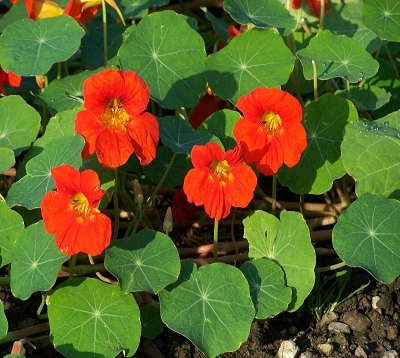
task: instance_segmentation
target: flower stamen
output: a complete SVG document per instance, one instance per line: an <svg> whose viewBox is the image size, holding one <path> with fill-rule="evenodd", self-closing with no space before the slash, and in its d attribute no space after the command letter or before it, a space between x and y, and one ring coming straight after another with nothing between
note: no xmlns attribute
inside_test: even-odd
<svg viewBox="0 0 400 358"><path fill-rule="evenodd" d="M230 171L230 167L227 161L228 160L216 160L211 163L210 169L213 173L216 178L221 179L225 179L227 178Z"/></svg>
<svg viewBox="0 0 400 358"><path fill-rule="evenodd" d="M277 113L270 111L264 111L263 115L261 116L260 123L264 125L264 126L268 133L269 131L274 137L276 134L280 129L282 125L282 121L280 117Z"/></svg>
<svg viewBox="0 0 400 358"><path fill-rule="evenodd" d="M116 98L112 97L114 98L109 99L106 105L106 109L102 117L104 124L106 128L113 127L117 127L124 132L126 132L126 125L130 118L129 114L125 111L124 104L121 98Z"/></svg>
<svg viewBox="0 0 400 358"><path fill-rule="evenodd" d="M74 212L80 216L82 216L86 217L90 212L90 207L89 202L85 195L81 192L76 194L71 198L71 203L73 207Z"/></svg>

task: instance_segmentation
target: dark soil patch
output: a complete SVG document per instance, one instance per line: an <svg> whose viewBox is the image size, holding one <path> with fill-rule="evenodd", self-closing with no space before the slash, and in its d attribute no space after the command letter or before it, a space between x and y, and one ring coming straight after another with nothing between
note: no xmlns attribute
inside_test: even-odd
<svg viewBox="0 0 400 358"><path fill-rule="evenodd" d="M276 357L280 346L283 340L293 340L300 349L298 356L305 352L310 352L309 357L327 357L319 351L318 345L328 343L333 346L333 351L330 357L337 358L358 356L372 358L382 357L384 351L393 350L400 352L399 324L400 306L400 278L396 279L392 284L384 285L378 282L365 271L360 269L354 269L345 291L344 296L370 281L369 286L361 292L339 305L335 310L338 315L337 321L349 324L351 328L351 333L341 333L328 330L328 324L318 325L313 318L303 307L293 313L283 313L264 322L253 322L249 337L236 352L222 354L220 357L227 358L260 357ZM165 328L164 332L151 341L144 338L134 358L204 358L205 356L184 337L177 333ZM35 293L28 301L22 301L13 297L8 287L0 287L0 297L4 305L10 331L41 323L36 317L36 312L41 300L40 293ZM64 357L52 348L48 334L30 340L37 346L37 350L27 349L27 357ZM379 311L372 308L372 300L373 296L380 296L380 301L377 305L381 307ZM0 352L3 356L11 352L11 344L1 346Z"/></svg>

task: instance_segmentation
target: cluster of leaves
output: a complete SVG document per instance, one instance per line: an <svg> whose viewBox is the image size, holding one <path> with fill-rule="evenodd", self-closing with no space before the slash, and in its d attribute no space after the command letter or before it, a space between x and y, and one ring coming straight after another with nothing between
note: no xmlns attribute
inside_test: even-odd
<svg viewBox="0 0 400 358"><path fill-rule="evenodd" d="M106 50L103 41L102 17L96 17L85 25L86 31L72 18L65 15L33 21L27 19L24 2L15 3L0 21L0 67L23 77L22 86L0 99L0 173L10 169L20 157L16 180L0 205L0 266L11 265L10 285L13 295L26 301L34 292L54 290L47 300L52 342L57 350L69 358L89 353L112 358L122 351L129 356L137 350L141 334L151 338L158 334L163 323L188 338L208 356L213 357L223 352L236 350L247 338L253 318L264 319L286 310L295 311L301 306L314 285L315 254L307 224L300 213L281 211L280 219L260 209L243 220L250 259L238 268L217 262L200 268L188 261L181 261L176 247L167 235L147 228L114 242L105 250L104 268L118 279L119 285L111 285L94 278L75 277L55 286L60 267L69 258L57 249L53 236L46 232L38 209L44 195L55 187L50 168L66 164L82 169L93 169L98 173L104 190L114 193L115 179L112 170L100 166L95 156L82 160L83 139L73 130L76 113L81 110L82 82L106 66L136 71L149 87L151 98L162 108L175 111L176 115L158 117L161 142L154 161L142 169L134 155L119 172L144 174L147 179L168 187L181 185L188 170L188 157L194 145L214 141L227 151L235 145L232 128L240 116L237 111L226 109L211 115L195 132L186 119L184 109L196 106L208 85L218 97L236 104L240 97L261 86L283 88L304 103L303 122L309 144L294 168L281 167L276 178L296 194L322 194L331 189L333 181L347 174L355 179L357 198L339 218L333 230L333 245L340 258L349 266L363 267L381 281L388 283L398 277L400 264L400 188L398 180L400 176L400 82L396 57L400 55L400 23L396 14L400 12L398 0L361 0L343 3L331 3L326 18L316 19L306 4L298 10L287 10L280 0L225 0L224 9L234 21L251 29L228 41L228 24L219 20L207 9L203 9L205 17L213 27L213 34L200 32L195 19L169 10L148 13L149 7L168 4L163 0L129 2L122 0L119 6L124 17L142 20L126 27L114 20L116 13L108 14ZM139 301L143 291L159 295L159 309ZM77 265L75 275L82 275L100 270L96 265ZM47 75L48 82L43 90L38 89L33 76ZM2 309L0 315L0 337L7 334L7 321ZM215 40L227 44L221 50L206 56L206 51L215 47ZM110 199L105 197L99 207L104 210ZM166 178L162 175L170 165Z"/></svg>

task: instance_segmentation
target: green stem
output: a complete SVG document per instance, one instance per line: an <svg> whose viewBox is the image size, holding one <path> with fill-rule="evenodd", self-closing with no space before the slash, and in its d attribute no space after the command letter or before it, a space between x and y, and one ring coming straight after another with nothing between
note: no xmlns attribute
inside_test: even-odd
<svg viewBox="0 0 400 358"><path fill-rule="evenodd" d="M277 174L275 173L272 178L272 201L271 206L272 206L271 210L271 214L274 215L276 214L276 205L277 187Z"/></svg>
<svg viewBox="0 0 400 358"><path fill-rule="evenodd" d="M153 202L156 195L159 190L162 186L162 185L168 174L174 162L176 157L176 153L174 153L160 181L150 197L142 209L140 215L135 215L134 219L135 220L135 224L133 228L132 233L135 233L138 227L140 222L142 221L142 217L143 213L144 212L148 209L151 203ZM139 217L136 220L135 218ZM128 226L131 226L132 222L131 224Z"/></svg>
<svg viewBox="0 0 400 358"><path fill-rule="evenodd" d="M7 277L0 277L0 286L6 285L10 285L10 276L5 276Z"/></svg>
<svg viewBox="0 0 400 358"><path fill-rule="evenodd" d="M107 32L107 17L106 4L105 0L101 0L102 6L103 26L103 41L104 53L105 67L107 67L108 57L108 44L107 37L108 39Z"/></svg>
<svg viewBox="0 0 400 358"><path fill-rule="evenodd" d="M314 96L314 100L318 100L318 94L317 75L317 71L316 64L314 60L312 60L313 72L313 78Z"/></svg>
<svg viewBox="0 0 400 358"><path fill-rule="evenodd" d="M48 315L46 314L41 314L42 311L46 300L46 293L44 292L42 292L42 300L40 305L37 311L37 315L38 319L43 319L47 318Z"/></svg>
<svg viewBox="0 0 400 358"><path fill-rule="evenodd" d="M215 218L214 225L214 238L213 255L213 262L217 262L218 260L218 222Z"/></svg>
<svg viewBox="0 0 400 358"><path fill-rule="evenodd" d="M119 230L119 222L120 214L119 216L118 197L118 172L116 167L114 170L115 180L115 184L113 196L114 212L114 228L113 235L112 239L114 240L117 239Z"/></svg>
<svg viewBox="0 0 400 358"><path fill-rule="evenodd" d="M385 49L390 61L396 76L397 77L399 77L399 72L394 61L390 52L387 45L386 44Z"/></svg>
<svg viewBox="0 0 400 358"><path fill-rule="evenodd" d="M315 273L320 273L324 272L331 271L338 269L347 265L345 262L342 262L340 263L328 266L315 269Z"/></svg>
<svg viewBox="0 0 400 358"><path fill-rule="evenodd" d="M70 259L69 266L70 267L69 274L69 278L73 278L74 274L75 265L77 257L77 254L73 255Z"/></svg>
<svg viewBox="0 0 400 358"><path fill-rule="evenodd" d="M320 19L319 30L317 31L321 31L323 30L324 22L325 9L325 5L324 0L320 0L321 7L320 8Z"/></svg>
<svg viewBox="0 0 400 358"><path fill-rule="evenodd" d="M61 79L62 77L62 69L61 65L62 66L61 62L58 62L57 65L57 79Z"/></svg>
<svg viewBox="0 0 400 358"><path fill-rule="evenodd" d="M1 339L0 340L0 345L10 342L17 341L27 336L47 331L50 329L49 322L45 323L26 328L16 331L8 332L6 336Z"/></svg>

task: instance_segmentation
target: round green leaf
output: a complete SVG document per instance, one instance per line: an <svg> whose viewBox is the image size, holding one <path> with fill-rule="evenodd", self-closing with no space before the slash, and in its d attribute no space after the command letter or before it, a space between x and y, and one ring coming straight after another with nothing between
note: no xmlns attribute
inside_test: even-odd
<svg viewBox="0 0 400 358"><path fill-rule="evenodd" d="M364 25L377 34L380 38L391 41L400 41L400 4L398 0L363 0L362 16Z"/></svg>
<svg viewBox="0 0 400 358"><path fill-rule="evenodd" d="M113 275L117 277L120 283L122 291L126 293L133 291L148 291L153 293L157 293L166 286L176 281L179 275L180 267L180 261L178 252L174 244L168 236L159 232L148 229L143 229L140 232L123 239L113 241L110 246L106 249L105 266Z"/></svg>
<svg viewBox="0 0 400 358"><path fill-rule="evenodd" d="M4 308L2 301L0 301L0 339L6 336L8 329L8 323L7 319L5 315Z"/></svg>
<svg viewBox="0 0 400 358"><path fill-rule="evenodd" d="M315 255L315 251L312 245L309 230L306 223L300 213L284 211L280 214L281 222L274 216L263 211L257 211L243 220L244 228L244 236L249 242L249 258L269 258L277 262L284 271L286 280L286 285L292 288L293 293L292 300L288 308L289 311L295 311L300 307L313 288L315 279L314 269L316 261Z"/></svg>
<svg viewBox="0 0 400 358"><path fill-rule="evenodd" d="M49 111L51 115L55 115L58 112L65 111L76 107L80 107L83 103L78 100L83 97L83 82L94 74L100 71L101 69L94 71L84 71L77 74L65 77L65 78L53 80L43 91L38 97L37 95L35 102L40 105L45 106Z"/></svg>
<svg viewBox="0 0 400 358"><path fill-rule="evenodd" d="M350 87L350 91L346 90L339 90L334 93L343 98L351 100L354 105L358 111L369 111L377 109L389 102L391 95L390 93L387 93L385 89L374 86L368 84L363 87L354 86Z"/></svg>
<svg viewBox="0 0 400 358"><path fill-rule="evenodd" d="M0 238L1 236L0 245L0 267L10 263L12 260L12 253L14 245L19 236L24 232L24 223L21 216L16 212L10 209L4 201L0 201Z"/></svg>
<svg viewBox="0 0 400 358"><path fill-rule="evenodd" d="M258 258L250 261L245 262L241 265L240 269L248 281L250 286L250 294L256 310L256 319L265 319L271 316L274 316L286 310L292 298L292 289L286 286L285 287L284 271L273 261L262 258Z"/></svg>
<svg viewBox="0 0 400 358"><path fill-rule="evenodd" d="M385 90L391 94L390 102L378 109L373 112L375 118L380 118L398 110L400 107L400 78L395 77L391 76L385 76L383 77L379 76L374 78L371 82L375 86L377 86Z"/></svg>
<svg viewBox="0 0 400 358"><path fill-rule="evenodd" d="M367 51L372 54L377 50L380 44L380 40L375 33L363 25L362 20L362 11L363 1L357 1L351 2L342 3L330 8L330 9L324 20L324 28L329 30L334 34L343 34L356 41Z"/></svg>
<svg viewBox="0 0 400 358"><path fill-rule="evenodd" d="M400 173L400 110L373 122L363 119L354 122L347 125L345 129L345 133L341 148L343 164L348 173L356 179L356 195L360 196L366 193L377 193L382 194L387 197L392 197L400 200L400 185L399 181Z"/></svg>
<svg viewBox="0 0 400 358"><path fill-rule="evenodd" d="M74 278L66 281L58 286L49 298L48 307L48 313L51 330L51 340L57 351L68 357L80 357L84 356L114 358L123 350L126 356L132 356L138 348L141 331L139 309L135 300L132 295L123 294L118 285L110 285L93 278Z"/></svg>
<svg viewBox="0 0 400 358"><path fill-rule="evenodd" d="M124 43L118 53L124 70L129 69L137 72L150 88L151 95L162 107L173 109L184 106L193 107L198 101L200 96L205 90L205 82L203 74L205 57L204 41L201 37L188 23L185 17L167 9L166 11L152 13L141 20L136 29Z"/></svg>
<svg viewBox="0 0 400 358"><path fill-rule="evenodd" d="M167 5L169 2L169 0L134 0L136 1L128 0L122 0L117 3L125 19L132 17L136 19L144 17L147 13L148 8L152 6L158 6Z"/></svg>
<svg viewBox="0 0 400 358"><path fill-rule="evenodd" d="M7 148L0 148L0 174L12 167L15 163L14 153L11 149Z"/></svg>
<svg viewBox="0 0 400 358"><path fill-rule="evenodd" d="M167 169L174 154L171 149L165 146L158 146L156 156L152 162L144 167L143 170L147 177L155 183L159 183L164 174ZM184 178L187 173L190 166L190 162L189 158L187 154L178 154L175 159L163 183L163 187L172 188L183 183Z"/></svg>
<svg viewBox="0 0 400 358"><path fill-rule="evenodd" d="M54 182L50 170L54 167L66 164L70 164L78 169L82 164L81 152L84 145L84 141L82 137L78 135L73 136L68 136L56 139L48 143L40 154L29 161L26 166L27 175L22 178L13 184L10 189L7 196L7 202L10 207L14 205L21 205L31 209L39 206L44 194L54 188Z"/></svg>
<svg viewBox="0 0 400 358"><path fill-rule="evenodd" d="M13 255L11 279L10 285L13 295L23 300L28 299L32 293L40 290L45 291L49 290L54 284L57 278L57 274L61 264L70 257L59 251L56 245L54 235L48 234L44 228L43 220L26 228L23 234L17 240L13 249Z"/></svg>
<svg viewBox="0 0 400 358"><path fill-rule="evenodd" d="M233 128L237 121L241 118L241 114L239 112L226 109L222 110L214 113L203 122L198 129L201 130L205 130L209 133L218 137L221 141L226 150L232 149L237 144L235 139L233 136Z"/></svg>
<svg viewBox="0 0 400 358"><path fill-rule="evenodd" d="M297 54L303 66L305 79L313 79L313 71L312 60L314 60L316 65L318 78L324 80L336 77L342 77L351 82L357 82L371 77L377 73L379 63L371 57L358 42L343 35L333 35L329 30L325 30L318 33L310 42L307 48L298 51Z"/></svg>
<svg viewBox="0 0 400 358"><path fill-rule="evenodd" d="M346 172L343 166L341 158L340 147L343 137L343 131L346 124L359 118L357 112L351 102L331 94L327 94L320 97L317 101L311 102L305 107L303 115L304 119L302 123L306 129L308 146L302 154L300 161L296 166L289 168L285 165L281 167L278 173L278 178L281 184L285 186L289 186L292 191L298 194L321 194L329 190L332 186L333 180L342 177Z"/></svg>
<svg viewBox="0 0 400 358"><path fill-rule="evenodd" d="M294 67L294 56L284 43L280 35L271 30L251 30L233 38L229 45L217 52L208 56L206 60L205 76L208 83L213 92L221 98L230 100L235 104L241 96L250 92L255 88L263 86L269 87L279 87L287 81Z"/></svg>
<svg viewBox="0 0 400 358"><path fill-rule="evenodd" d="M165 117L156 117L159 123L160 133L160 137L163 144L171 149L174 153L181 154L190 154L193 146L196 145L204 145L208 142L215 141L215 137L211 134L205 131L195 131L189 123L188 121L176 116L169 116Z"/></svg>
<svg viewBox="0 0 400 358"><path fill-rule="evenodd" d="M0 99L0 147L12 149L16 155L20 154L23 150L26 150L35 139L39 131L41 118L37 111L30 106L19 96L7 96Z"/></svg>
<svg viewBox="0 0 400 358"><path fill-rule="evenodd" d="M64 15L42 19L38 21L27 19L16 21L5 28L0 40L0 62L4 70L7 72L11 70L19 76L30 76L46 74L54 63L67 60L77 51L80 45L80 40L85 34L83 29L71 16Z"/></svg>
<svg viewBox="0 0 400 358"><path fill-rule="evenodd" d="M177 282L163 290L159 293L162 321L171 329L183 335L189 339L208 357L214 357L224 352L235 351L247 339L254 316L254 308L250 297L249 286L247 281L241 272L235 267L220 263L215 263L198 268L192 263L185 260L182 264L181 274Z"/></svg>
<svg viewBox="0 0 400 358"><path fill-rule="evenodd" d="M391 283L400 273L400 205L399 201L391 199L386 199L383 195L367 193L359 198L354 202L343 212L333 230L332 239L335 250L339 256L347 265L355 267L362 267L372 274L376 279L386 284Z"/></svg>
<svg viewBox="0 0 400 358"><path fill-rule="evenodd" d="M140 314L142 326L142 335L149 339L154 339L158 334L162 333L163 329L163 323L160 314L160 310L153 306L148 304L140 307Z"/></svg>
<svg viewBox="0 0 400 358"><path fill-rule="evenodd" d="M204 11L207 18L212 24L214 30L220 39L222 43L226 45L230 36L228 29L229 25L225 22L220 20L215 16L208 9L203 7L202 10Z"/></svg>
<svg viewBox="0 0 400 358"><path fill-rule="evenodd" d="M247 25L251 24L261 28L276 28L279 32L281 34L285 36L290 34L295 29L297 22L290 14L289 12L279 0L253 0L249 1L237 0L224 0L224 10L228 12L234 20L241 24Z"/></svg>

